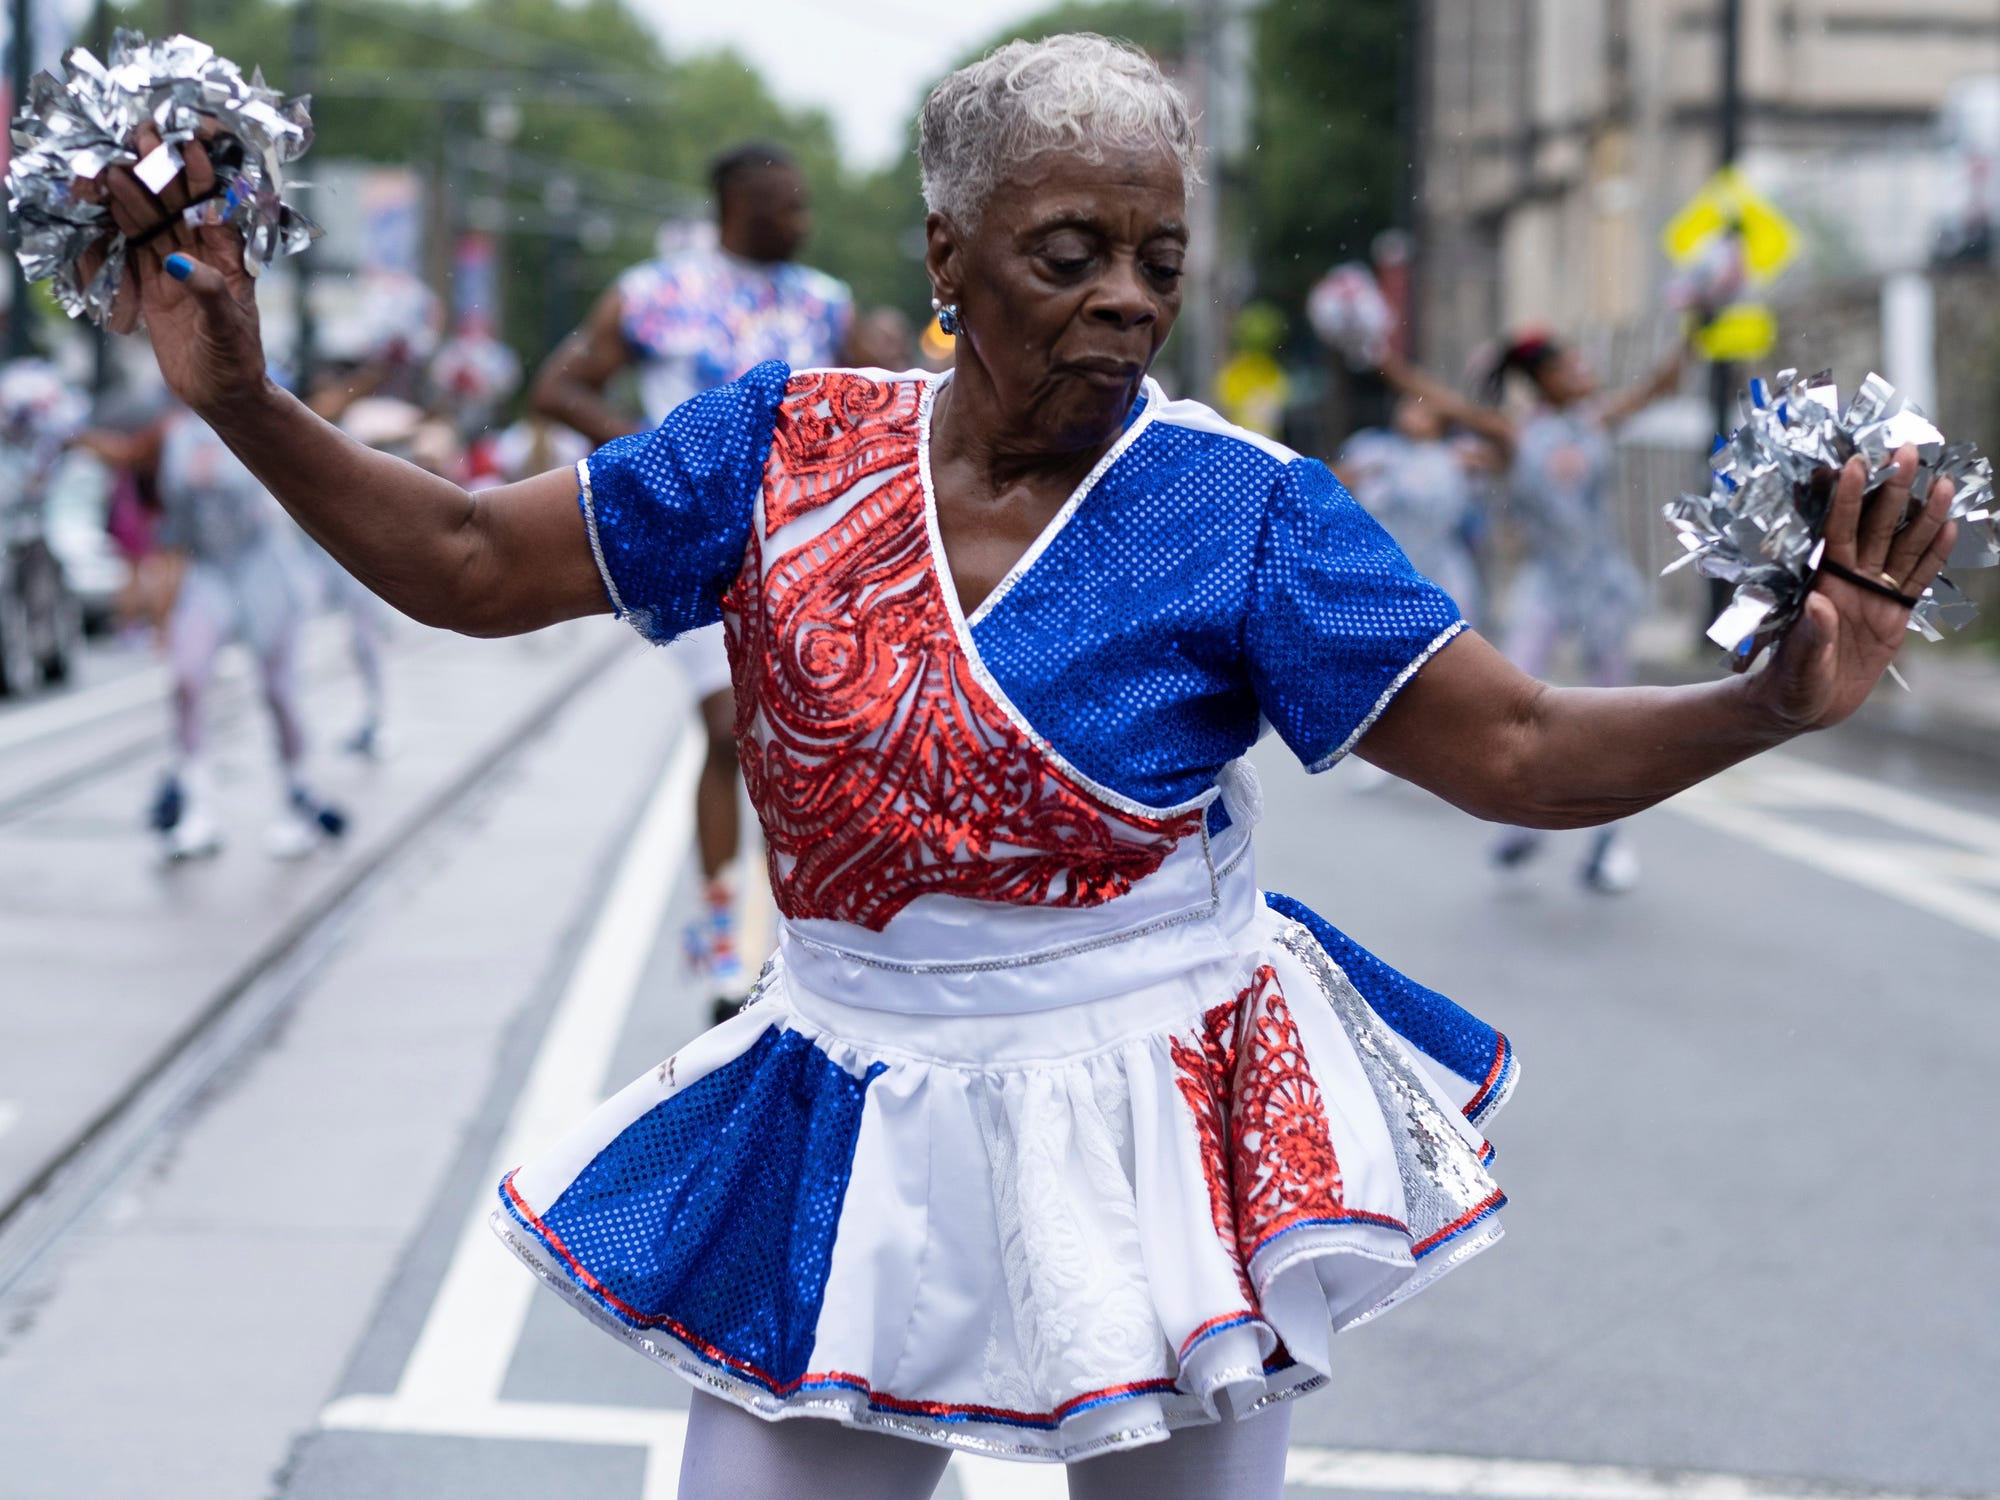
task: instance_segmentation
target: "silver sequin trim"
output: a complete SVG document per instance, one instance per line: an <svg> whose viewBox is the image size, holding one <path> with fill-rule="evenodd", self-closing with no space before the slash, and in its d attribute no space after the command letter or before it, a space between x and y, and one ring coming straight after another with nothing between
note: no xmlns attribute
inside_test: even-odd
<svg viewBox="0 0 2000 1500"><path fill-rule="evenodd" d="M780 1399L752 1383L735 1379L695 1356L670 1335L655 1336L617 1320L559 1268L550 1264L543 1249L503 1207L492 1212L489 1222L503 1243L542 1281L597 1326L701 1388L765 1418L811 1414L838 1420L847 1426L887 1432L953 1449L1008 1459L1061 1463L1161 1440L1177 1428L1214 1424L1213 1383L1200 1396L1176 1390L1154 1393L1154 1399L1176 1406L1159 1421L1120 1429L1084 1443L1043 1446L968 1433L959 1423L948 1424L868 1409L868 1396L856 1391L837 1396L800 1395ZM1243 1415L1318 1389L1326 1380L1297 1366L1281 1372L1244 1371L1244 1379L1275 1383L1245 1408Z"/></svg>
<svg viewBox="0 0 2000 1500"><path fill-rule="evenodd" d="M601 543L587 458L576 463L582 503L591 550L611 603L617 615L623 617L629 613L610 571Z"/></svg>
<svg viewBox="0 0 2000 1500"><path fill-rule="evenodd" d="M1277 939L1306 968L1350 1040L1375 1093L1380 1112L1391 1133L1404 1192L1406 1221L1412 1237L1419 1241L1456 1222L1492 1199L1498 1187L1461 1131L1432 1096L1399 1040L1305 928L1287 921ZM1379 1302L1342 1321L1342 1329L1365 1320L1432 1284L1444 1273L1500 1239L1501 1227L1497 1217L1487 1218L1419 1262L1413 1275ZM1287 1265L1312 1256L1311 1244L1301 1244L1295 1252L1254 1263L1253 1272L1261 1294Z"/></svg>
<svg viewBox="0 0 2000 1500"><path fill-rule="evenodd" d="M1379 718L1389 704L1413 676L1440 650L1461 632L1469 628L1466 621L1460 620L1446 629L1403 669L1380 696L1366 717L1335 750L1307 767L1309 772L1316 773L1326 770L1346 756Z"/></svg>
<svg viewBox="0 0 2000 1500"><path fill-rule="evenodd" d="M1204 861L1209 871L1210 899L1203 905L1191 907L1138 926L1019 956L959 961L899 960L882 959L811 938L788 926L785 940L839 959L890 972L914 974L961 974L1010 970L1058 960L1117 945L1179 925L1215 919L1220 910L1219 872L1214 863L1206 825L1198 829ZM1244 848L1230 863L1229 869L1241 861Z"/></svg>

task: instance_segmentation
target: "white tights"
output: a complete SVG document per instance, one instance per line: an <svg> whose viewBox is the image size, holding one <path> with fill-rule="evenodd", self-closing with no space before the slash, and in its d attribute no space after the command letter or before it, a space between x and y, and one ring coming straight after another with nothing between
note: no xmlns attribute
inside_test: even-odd
<svg viewBox="0 0 2000 1500"><path fill-rule="evenodd" d="M842 1426L831 1420L811 1418L765 1421L719 1399L698 1392L693 1399L679 1486L679 1500L885 1500L929 1500L945 1469L949 1451L927 1443ZM1067 1470L1069 1500L1281 1500L1291 1405L1287 1402L1249 1419L1181 1429L1167 1441L1072 1463Z"/></svg>
<svg viewBox="0 0 2000 1500"><path fill-rule="evenodd" d="M182 763L197 760L204 753L207 724L205 706L220 652L234 637L243 639L252 656L274 733L277 755L289 789L305 752L305 734L299 708L296 663L300 620L281 579L274 585L264 574L253 573L233 584L216 570L190 566L167 627L168 654L173 683L172 707L175 745Z"/></svg>

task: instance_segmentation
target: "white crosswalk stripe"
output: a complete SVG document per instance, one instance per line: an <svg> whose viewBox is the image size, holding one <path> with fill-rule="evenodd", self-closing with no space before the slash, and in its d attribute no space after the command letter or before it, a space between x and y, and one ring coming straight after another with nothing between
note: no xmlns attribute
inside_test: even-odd
<svg viewBox="0 0 2000 1500"><path fill-rule="evenodd" d="M1670 811L1825 873L1897 899L1987 937L2000 940L2000 820L1885 784L1821 767L1792 756L1767 755L1681 794L1666 805Z"/></svg>
<svg viewBox="0 0 2000 1500"><path fill-rule="evenodd" d="M1703 1471L1667 1470L1530 1460L1295 1445L1288 1456L1287 1488L1326 1492L1445 1497L1455 1500L1947 1500L1915 1491L1899 1491ZM649 1455L644 1500L674 1500L687 1419L680 1411L499 1401L427 1407L394 1397L350 1397L328 1408L321 1421L329 1429L643 1448ZM1063 1500L1068 1489L1062 1466L1010 1462L955 1454L949 1470L965 1500ZM2000 1500L1992 1495L1959 1500Z"/></svg>

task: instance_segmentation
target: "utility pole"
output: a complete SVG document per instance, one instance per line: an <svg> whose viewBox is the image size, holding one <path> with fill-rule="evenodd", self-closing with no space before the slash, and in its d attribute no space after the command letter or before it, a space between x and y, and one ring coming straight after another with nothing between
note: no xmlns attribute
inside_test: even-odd
<svg viewBox="0 0 2000 1500"><path fill-rule="evenodd" d="M18 225L10 214L7 235L12 290L7 324L6 357L13 360L31 353L30 322L32 315L29 284L18 255L20 237ZM34 50L34 20L31 0L10 0L11 75L10 79L12 107L17 110L26 102L31 81Z"/></svg>
<svg viewBox="0 0 2000 1500"><path fill-rule="evenodd" d="M313 276L310 248L291 260L295 306L295 344L293 355L295 388L302 397L310 392L316 371L317 333L312 301ZM317 20L317 0L294 0L292 47L292 92L298 96L311 93L319 62L319 42ZM301 182L290 189L299 212L310 216L312 193L309 183Z"/></svg>
<svg viewBox="0 0 2000 1500"><path fill-rule="evenodd" d="M1721 0L1718 10L1720 74L1718 80L1718 168L1733 167L1741 151L1742 88L1741 81L1742 0ZM1710 396L1715 433L1726 434L1732 427L1732 409L1738 373L1729 361L1717 360L1710 364ZM1723 580L1709 580L1711 611L1717 614L1728 605L1734 591Z"/></svg>
<svg viewBox="0 0 2000 1500"><path fill-rule="evenodd" d="M1227 351L1233 311L1242 291L1241 257L1225 207L1249 145L1250 77L1254 37L1247 0L1185 0L1186 81L1191 105L1201 123L1206 146L1206 179L1189 204L1190 239L1181 327L1186 330L1181 360L1190 396L1208 400Z"/></svg>
<svg viewBox="0 0 2000 1500"><path fill-rule="evenodd" d="M1191 105L1197 118L1210 124L1211 143L1206 182L1195 191L1190 207L1186 294L1181 325L1185 333L1183 370L1187 396L1205 400L1210 396L1221 356L1223 302L1220 187L1224 169L1223 154L1213 148L1213 126L1221 93L1222 0L1189 0L1186 9L1186 69Z"/></svg>
<svg viewBox="0 0 2000 1500"><path fill-rule="evenodd" d="M1423 210L1424 170L1424 128L1428 103L1428 7L1425 0L1402 0L1402 12L1398 134L1404 156L1400 185L1399 221L1410 240L1405 286L1401 352L1413 359L1418 357L1424 275L1428 259Z"/></svg>
<svg viewBox="0 0 2000 1500"><path fill-rule="evenodd" d="M93 324L91 330L93 343L91 396L93 420L98 419L112 381L113 367L113 337L107 329ZM96 0L92 8L90 44L101 61L108 55L111 32L111 25L109 0Z"/></svg>

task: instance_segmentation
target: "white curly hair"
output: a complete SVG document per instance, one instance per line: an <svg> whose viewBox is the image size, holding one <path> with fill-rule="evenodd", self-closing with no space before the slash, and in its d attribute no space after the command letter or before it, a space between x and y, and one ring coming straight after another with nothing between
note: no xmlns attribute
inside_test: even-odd
<svg viewBox="0 0 2000 1500"><path fill-rule="evenodd" d="M920 112L918 153L926 207L968 228L975 226L986 203L1007 172L1049 151L1065 151L1099 164L1109 151L1161 148L1175 157L1189 192L1199 180L1200 151L1187 99L1148 56L1134 46L1090 33L1068 33L1035 42L1015 41L948 75L929 94Z"/></svg>

